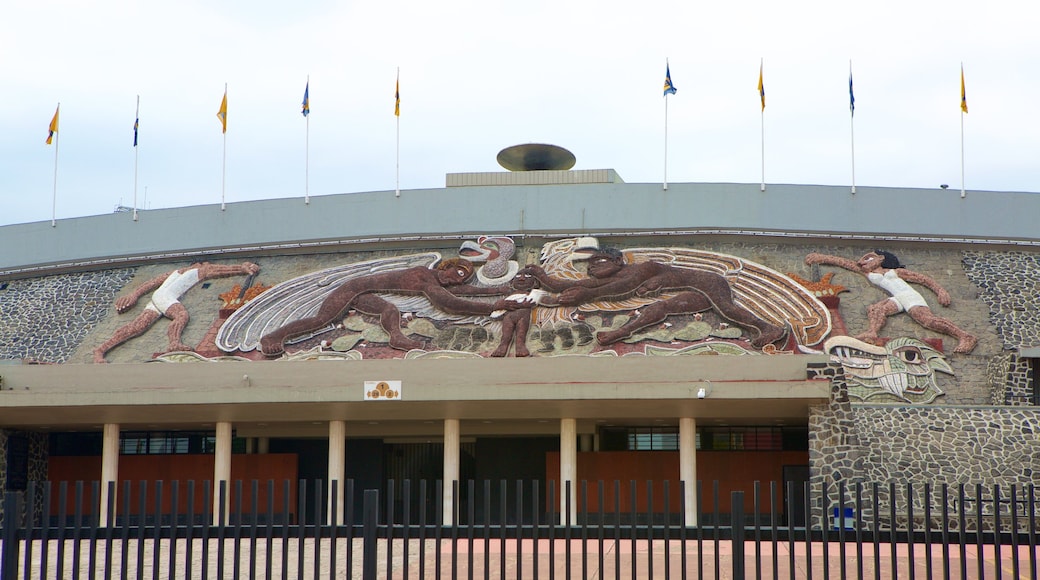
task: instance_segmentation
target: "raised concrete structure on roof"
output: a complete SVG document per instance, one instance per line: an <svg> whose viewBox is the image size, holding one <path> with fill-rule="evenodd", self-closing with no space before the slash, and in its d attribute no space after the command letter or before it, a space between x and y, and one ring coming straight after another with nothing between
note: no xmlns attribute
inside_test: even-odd
<svg viewBox="0 0 1040 580"><path fill-rule="evenodd" d="M150 257L282 251L313 251L362 244L408 242L416 246L432 240L456 240L491 231L519 237L561 237L575 235L636 235L682 233L741 233L793 237L831 236L843 239L927 241L934 240L1040 246L1035 216L1040 215L1040 196L1034 193L969 191L965 199L950 190L859 187L854 195L847 187L812 185L769 185L763 193L757 184L671 183L666 191L660 184L609 182L614 171L602 170L608 182L555 184L485 185L402 191L399 198L391 191L314 196L304 205L302 197L232 203L220 212L219 204L141 211L137 223L123 213L58 220L56 228L49 221L0 227L0 279L66 267L72 268ZM502 176L566 173L580 180L583 172L504 172ZM481 176L474 183L491 181L487 174L456 174Z"/></svg>

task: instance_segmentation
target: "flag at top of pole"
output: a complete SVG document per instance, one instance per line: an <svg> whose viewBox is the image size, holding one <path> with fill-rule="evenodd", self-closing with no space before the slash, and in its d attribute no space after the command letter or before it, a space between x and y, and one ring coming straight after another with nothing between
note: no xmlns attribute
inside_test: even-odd
<svg viewBox="0 0 1040 580"><path fill-rule="evenodd" d="M310 112L309 97L309 79L306 84L302 104L302 110L301 112L304 117L308 116Z"/></svg>
<svg viewBox="0 0 1040 580"><path fill-rule="evenodd" d="M394 115L400 117L400 105L399 82L399 75L395 85L395 106Z"/></svg>
<svg viewBox="0 0 1040 580"><path fill-rule="evenodd" d="M672 82L670 75L670 68L667 62L666 65L666 77L664 81L663 92L663 96L666 96L670 94L676 95L677 89Z"/></svg>
<svg viewBox="0 0 1040 580"><path fill-rule="evenodd" d="M849 87L850 109L850 115L854 116L855 104L855 99L853 89L853 77L850 63Z"/></svg>
<svg viewBox="0 0 1040 580"><path fill-rule="evenodd" d="M963 113L968 113L968 107L966 99L965 82L964 78L963 63L961 66L961 102L960 107Z"/></svg>
<svg viewBox="0 0 1040 580"><path fill-rule="evenodd" d="M222 133L226 133L227 117L227 89L226 89L219 109L216 115L222 126Z"/></svg>
<svg viewBox="0 0 1040 580"><path fill-rule="evenodd" d="M763 112L766 105L766 100L764 88L763 75L763 63L760 63L760 74L758 82L757 89L760 95L761 103L761 108Z"/></svg>
<svg viewBox="0 0 1040 580"><path fill-rule="evenodd" d="M53 138L56 133L58 133L59 118L60 104L59 104L49 125L49 131L48 136L46 140L46 144L52 144Z"/></svg>

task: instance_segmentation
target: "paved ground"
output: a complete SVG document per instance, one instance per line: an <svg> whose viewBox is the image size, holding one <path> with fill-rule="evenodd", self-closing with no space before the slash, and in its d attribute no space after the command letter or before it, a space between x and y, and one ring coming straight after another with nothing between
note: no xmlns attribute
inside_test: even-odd
<svg viewBox="0 0 1040 580"><path fill-rule="evenodd" d="M680 541L637 541L605 542L572 540L569 558L566 540L505 542L492 539L486 546L483 538L473 541L459 540L453 556L451 541L409 541L406 567L403 541L394 541L388 565L386 541L379 542L376 561L376 578L580 578L603 579L626 578L681 578L685 551L687 578L734 578L732 543L688 540L684 549ZM265 539L257 539L254 549L246 539L237 554L230 539L225 541L221 568L218 540L209 540L204 567L202 542L195 539L191 556L187 556L185 539L173 545L164 540L156 551L151 540L139 546L134 539L127 544L127 565L122 564L123 545L118 540L113 543L110 564L106 565L105 542L99 541L92 555L89 541L81 540L78 554L72 541L65 541L60 568L57 542L51 542L45 572L41 570L40 542L32 542L32 566L27 576L24 567L26 544L21 545L19 578L63 580L77 576L90 579L92 566L97 578L139 577L155 579L186 578L210 578L322 578L362 578L363 545L357 539L348 554L346 540L338 540L333 574L332 543L326 538L317 547L311 539L301 545L293 538L283 547L281 539L274 540L269 551ZM846 544L843 559L841 546L831 541L827 548L826 564L830 578L875 578L875 565L883 579L911 578L911 557L906 545L897 545L894 560L890 545L883 544L875 557L873 544L862 546L862 558L858 557L856 544ZM951 546L949 578L1037 578L1028 546L1017 550L1017 575L1015 552L1005 546L998 555L992 546L985 546L980 560L976 546L966 546L963 577L959 546ZM825 553L821 543L814 543L808 556L805 543L796 543L793 549L782 541L775 549L776 569L779 578L824 578ZM748 542L744 544L745 578L774 578L773 544ZM917 545L912 556L914 578L944 578L942 546L932 546L930 556L923 545ZM283 556L287 567L283 576Z"/></svg>

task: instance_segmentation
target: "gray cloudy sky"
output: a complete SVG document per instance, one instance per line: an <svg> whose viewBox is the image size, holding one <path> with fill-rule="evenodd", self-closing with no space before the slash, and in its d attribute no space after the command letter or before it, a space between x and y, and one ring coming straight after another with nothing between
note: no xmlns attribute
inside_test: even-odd
<svg viewBox="0 0 1040 580"><path fill-rule="evenodd" d="M577 156L576 169L614 168L627 182L660 182L664 164L663 76L667 57L678 92L668 102L668 182L760 182L762 120L756 87L760 57L765 68L765 177L767 183L850 184L852 162L847 81L851 58L856 86L855 147L856 185L961 188L960 62L964 63L970 113L964 117L965 184L971 189L1037 191L1040 127L1035 99L1040 92L1040 39L1026 2L907 1L837 2L833 0L724 2L579 0L334 2L197 1L158 2L41 0L5 3L0 14L0 225L51 220L55 147L43 144L56 103L61 102L56 212L58 219L111 212L118 205L133 205L135 98L141 97L137 205L156 208L221 202L222 135L215 115L228 82L226 200L230 202L304 195L307 124L299 112L304 86L310 74L309 194L394 190L397 124L392 110L396 69L401 75L400 188L443 188L445 173L500 170L494 156L507 145L544 141L566 147Z"/></svg>

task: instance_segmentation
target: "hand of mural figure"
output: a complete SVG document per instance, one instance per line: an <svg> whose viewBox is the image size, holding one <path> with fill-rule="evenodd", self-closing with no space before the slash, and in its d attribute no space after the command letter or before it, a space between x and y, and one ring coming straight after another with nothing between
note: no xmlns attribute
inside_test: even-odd
<svg viewBox="0 0 1040 580"><path fill-rule="evenodd" d="M804 261L806 265L820 264L824 262L825 256L824 254L817 253L813 252L806 255Z"/></svg>
<svg viewBox="0 0 1040 580"><path fill-rule="evenodd" d="M544 281L548 276L544 269L538 265L528 265L518 271L517 275L528 275L534 277L540 281Z"/></svg>
<svg viewBox="0 0 1040 580"><path fill-rule="evenodd" d="M116 311L120 314L134 307L137 302L139 297L135 294L119 297L116 302Z"/></svg>
<svg viewBox="0 0 1040 580"><path fill-rule="evenodd" d="M642 297L653 296L659 294L663 286L661 280L657 279L651 279L636 288L635 293L638 296Z"/></svg>
<svg viewBox="0 0 1040 580"><path fill-rule="evenodd" d="M945 307L947 307L952 303L951 297L948 292L944 288L939 288L936 292L937 299L940 304Z"/></svg>
<svg viewBox="0 0 1040 580"><path fill-rule="evenodd" d="M528 297L521 300L516 300L500 299L495 302L492 307L494 311L503 310L511 311L535 307L536 303L533 299Z"/></svg>
<svg viewBox="0 0 1040 580"><path fill-rule="evenodd" d="M256 264L251 262L242 262L241 266L245 274L250 275L255 275L260 271L260 267Z"/></svg>
<svg viewBox="0 0 1040 580"><path fill-rule="evenodd" d="M565 290L559 294L559 304L566 306L572 306L581 304L586 302L593 297L593 293L586 288L578 287L572 287Z"/></svg>

